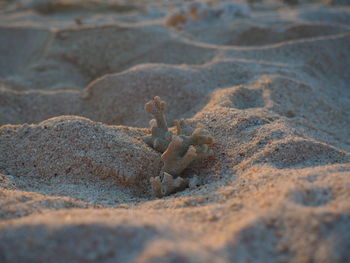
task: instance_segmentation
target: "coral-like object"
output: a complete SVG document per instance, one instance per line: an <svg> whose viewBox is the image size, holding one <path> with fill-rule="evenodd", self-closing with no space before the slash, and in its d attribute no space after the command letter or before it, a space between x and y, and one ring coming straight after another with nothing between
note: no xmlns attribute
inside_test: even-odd
<svg viewBox="0 0 350 263"><path fill-rule="evenodd" d="M175 120L174 123L176 127L176 135L187 135L187 136L191 135L193 130L189 127L187 125L186 121L182 119L180 120Z"/></svg>
<svg viewBox="0 0 350 263"><path fill-rule="evenodd" d="M164 163L163 167L161 172L165 172L170 174L174 176L180 175L185 168L191 163L195 160L212 156L213 154L212 150L207 146L213 143L213 137L209 136L206 131L201 128L197 128L190 136L184 135L173 136L172 140L167 149L161 156Z"/></svg>
<svg viewBox="0 0 350 263"><path fill-rule="evenodd" d="M173 176L165 172L164 172L162 176L152 177L150 180L151 185L152 189L153 192L156 197L161 197L166 196L179 191L183 190L188 186L188 182L183 179L184 178L178 177L174 180Z"/></svg>
<svg viewBox="0 0 350 263"><path fill-rule="evenodd" d="M164 163L160 175L150 179L151 186L154 194L158 197L166 196L185 189L189 184L189 182L179 176L193 161L203 158L209 157L213 155L213 151L209 149L208 144L213 144L213 137L207 135L203 129L197 128L190 137L186 135L174 136L167 149L161 156Z"/></svg>
<svg viewBox="0 0 350 263"><path fill-rule="evenodd" d="M189 182L179 176L193 161L212 156L214 152L209 147L214 141L213 137L209 135L207 131L202 128L198 128L193 131L187 126L184 120L175 120L176 131L176 135L169 131L164 114L166 103L157 96L145 104L145 110L154 115L155 119L151 120L150 124L151 128L151 136L146 136L142 138L148 145L163 153L161 157L164 163L159 176L150 179L151 186L154 193L158 198L185 189L189 184Z"/></svg>
<svg viewBox="0 0 350 263"><path fill-rule="evenodd" d="M145 143L156 150L160 152L164 152L167 148L171 140L172 134L168 129L167 123L164 114L166 103L161 100L159 96L155 96L153 99L145 104L145 110L153 115L156 119L152 119L149 123L151 128L151 136L146 136L142 138Z"/></svg>

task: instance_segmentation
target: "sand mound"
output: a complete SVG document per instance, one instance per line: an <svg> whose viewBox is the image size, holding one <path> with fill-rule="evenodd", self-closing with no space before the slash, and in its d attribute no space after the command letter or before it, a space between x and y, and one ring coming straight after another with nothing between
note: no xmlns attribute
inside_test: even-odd
<svg viewBox="0 0 350 263"><path fill-rule="evenodd" d="M20 0L0 4L0 161L0 262L326 262L347 262L350 249L350 115L350 58L349 8L311 2L292 7L276 1L250 4L250 16L233 15L230 4L219 1L193 2L182 5L182 1L113 1ZM149 177L159 174L162 164L160 155L142 141L141 137L149 133L148 122L153 117L144 110L144 103L157 95L167 102L166 116L169 126L177 119L185 118L191 127L204 126L215 139L213 158L192 163L181 175L188 178L196 176L197 180L183 191L157 200L150 193ZM183 9L189 20L179 26L169 24L169 17Z"/></svg>
<svg viewBox="0 0 350 263"><path fill-rule="evenodd" d="M128 185L135 188L139 187L145 191L147 190L148 180L151 176L157 175L161 167L160 156L142 142L140 136L143 132L123 127L113 128L102 125L83 118L69 116L50 119L37 125L22 125L16 126L6 125L1 127L1 167L2 172L16 178L15 183L19 188L28 189L32 187L37 190L42 191L46 188L56 193L65 192L59 184L79 184L71 190L79 191L79 185L87 182L99 184L101 186L110 184L117 185ZM104 179L109 181L103 183Z"/></svg>
<svg viewBox="0 0 350 263"><path fill-rule="evenodd" d="M277 71L277 67L273 65L268 65L264 68L260 65L254 65L254 61L228 61L224 62L213 62L200 67L180 66L169 66L157 64L148 64L136 67L121 73L107 75L94 81L85 89L81 91L66 90L54 91L19 91L15 92L11 90L12 83L4 84L5 88L0 90L0 96L4 103L0 108L5 123L39 122L51 117L62 115L79 115L98 121L102 121L109 124L119 124L146 127L150 117L143 109L144 103L154 96L159 95L169 102L169 121L172 122L175 118L189 117L199 110L208 101L211 91L218 87L229 85L236 85L247 82L256 75ZM212 79L207 79L207 75L214 75ZM99 102L103 100L103 105Z"/></svg>

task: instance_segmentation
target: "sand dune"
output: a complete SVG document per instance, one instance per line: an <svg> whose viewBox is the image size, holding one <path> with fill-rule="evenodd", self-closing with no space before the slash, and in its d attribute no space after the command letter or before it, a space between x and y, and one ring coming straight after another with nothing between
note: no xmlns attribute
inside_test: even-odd
<svg viewBox="0 0 350 263"><path fill-rule="evenodd" d="M348 5L331 5L311 0L291 7L275 0L244 4L247 13L240 13L230 4L210 0L208 4L177 1L109 1L19 0L0 3L0 262L324 262L347 262L350 257L350 69L350 10ZM167 120L170 126L183 117L191 127L203 126L216 139L212 147L215 157L192 163L181 176L198 179L183 191L158 199L152 195L149 179L159 174L162 166L161 155L143 142L140 138L149 133L148 125L151 115L144 110L144 104L157 94L167 103ZM182 10L187 10L181 17L177 14Z"/></svg>

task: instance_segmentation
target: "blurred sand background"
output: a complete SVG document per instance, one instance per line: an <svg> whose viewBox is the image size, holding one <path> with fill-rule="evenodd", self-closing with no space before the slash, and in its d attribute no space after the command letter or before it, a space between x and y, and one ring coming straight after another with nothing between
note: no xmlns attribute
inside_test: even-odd
<svg viewBox="0 0 350 263"><path fill-rule="evenodd" d="M63 0L1 0L0 8L0 262L277 262L350 262L350 1L289 1L266 0L235 3L225 1L179 1L135 0L131 1ZM198 184L181 192L159 199L152 197L148 178L158 175L162 165L161 156L139 138L149 133L148 124L151 117L142 106L156 94L168 103L167 115L170 125L175 119L186 118L192 127L202 125L215 137L214 158L193 164L184 172L183 177L199 176Z"/></svg>

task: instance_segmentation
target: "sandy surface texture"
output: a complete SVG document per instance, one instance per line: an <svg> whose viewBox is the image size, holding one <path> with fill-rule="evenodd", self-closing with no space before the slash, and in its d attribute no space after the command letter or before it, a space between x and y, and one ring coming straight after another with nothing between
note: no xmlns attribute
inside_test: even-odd
<svg viewBox="0 0 350 263"><path fill-rule="evenodd" d="M0 6L0 262L209 262L292 262L299 263L318 262L327 263L350 262L350 2L345 0L325 1L289 1L266 0L235 3L226 1L85 0L3 0ZM161 154L147 145L141 138L150 133L148 124L152 116L144 110L144 104L155 96L160 96L167 104L167 120L170 125L183 117L191 127L204 127L215 139L212 149L215 157L193 163L181 174L185 178L197 177L196 183L183 191L161 198L155 198L151 193L150 178L158 175L162 167Z"/></svg>

